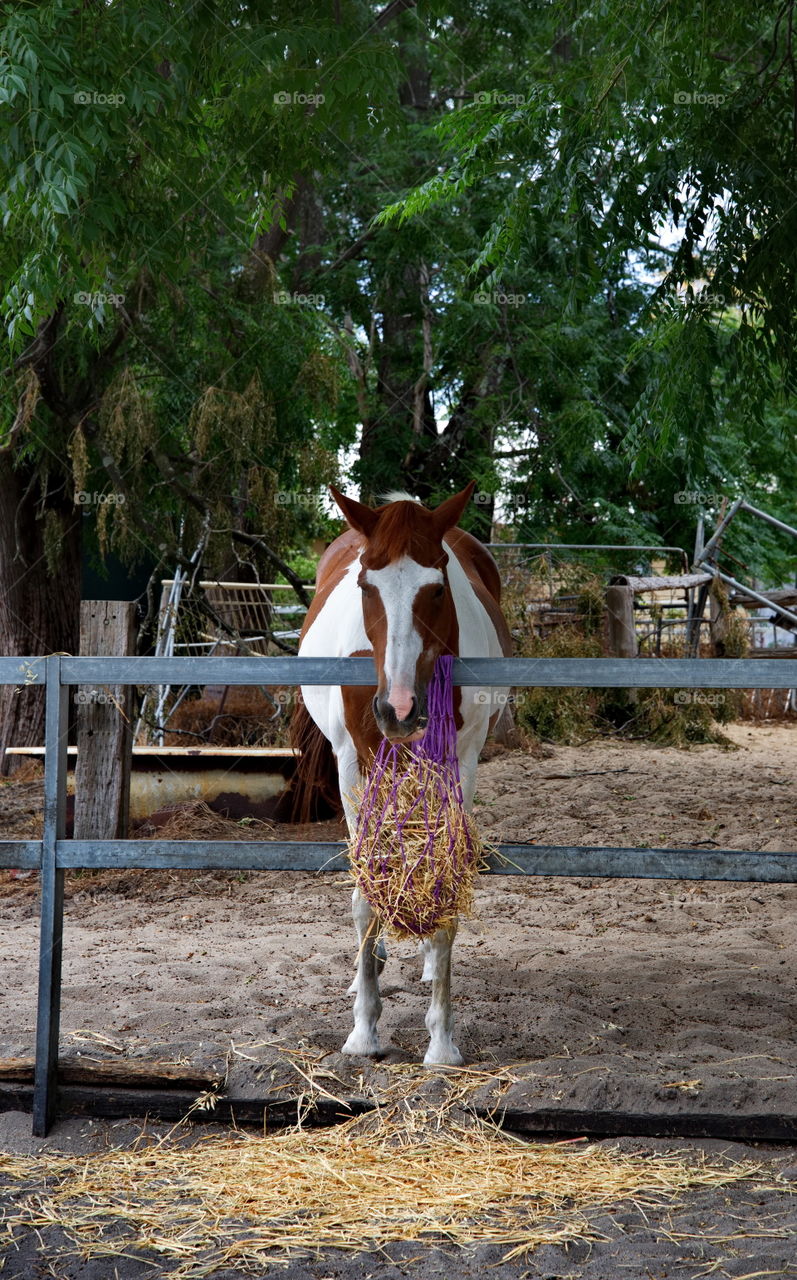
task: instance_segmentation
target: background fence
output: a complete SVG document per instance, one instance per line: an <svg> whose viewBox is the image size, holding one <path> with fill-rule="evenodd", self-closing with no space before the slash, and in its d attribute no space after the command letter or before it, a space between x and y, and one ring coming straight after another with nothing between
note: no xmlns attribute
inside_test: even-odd
<svg viewBox="0 0 797 1280"><path fill-rule="evenodd" d="M56 1104L63 926L64 874L67 867L338 871L346 865L343 843L238 842L234 841L66 840L65 833L69 691L74 686L151 685L224 683L230 685L373 685L375 672L371 658L105 658L52 656L0 659L0 684L43 686L46 691L46 739L43 831L41 840L0 841L0 867L32 868L41 872L41 922L33 1133L44 1136L52 1123ZM454 668L454 684L497 689L511 687L583 687L709 689L790 688L795 680L790 663L766 664L747 659L491 659L457 659ZM778 853L729 850L615 848L503 844L488 869L495 874L797 882L797 852Z"/></svg>

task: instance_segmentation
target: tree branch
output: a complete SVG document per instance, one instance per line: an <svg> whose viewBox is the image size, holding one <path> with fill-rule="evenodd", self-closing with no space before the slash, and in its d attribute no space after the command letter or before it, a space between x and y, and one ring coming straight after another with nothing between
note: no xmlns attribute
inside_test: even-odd
<svg viewBox="0 0 797 1280"><path fill-rule="evenodd" d="M286 577L303 605L309 607L311 601L300 578L262 538L238 529L216 530L214 532L228 532L232 539L255 548ZM153 458L162 475L181 497L205 517L209 518L209 506L200 496L194 492L178 477L174 468L164 454L153 450Z"/></svg>
<svg viewBox="0 0 797 1280"><path fill-rule="evenodd" d="M38 377L42 396L48 406L59 417L68 417L71 406L66 399L53 369L52 354L64 316L65 305L62 299L57 305L53 313L40 322L36 336L29 346L4 373L9 374L30 365Z"/></svg>
<svg viewBox="0 0 797 1280"><path fill-rule="evenodd" d="M347 262L359 256L360 252L373 237L376 233L376 228L369 228L350 245L336 260L326 267L320 274L320 278L334 271Z"/></svg>
<svg viewBox="0 0 797 1280"><path fill-rule="evenodd" d="M300 577L259 537L240 530L232 529L228 531L234 540L258 549L286 578L293 588L301 603L307 607L311 605L311 600Z"/></svg>
<svg viewBox="0 0 797 1280"><path fill-rule="evenodd" d="M392 0L380 13L366 30L366 34L378 29L382 29L407 9L414 8L416 4L416 0Z"/></svg>

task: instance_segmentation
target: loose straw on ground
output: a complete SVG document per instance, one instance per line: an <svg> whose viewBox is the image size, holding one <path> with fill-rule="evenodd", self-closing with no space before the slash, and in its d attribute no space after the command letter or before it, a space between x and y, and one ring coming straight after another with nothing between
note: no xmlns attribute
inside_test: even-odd
<svg viewBox="0 0 797 1280"><path fill-rule="evenodd" d="M355 797L361 809L357 831L349 846L349 865L360 891L377 913L381 927L396 938L423 938L451 925L458 915L472 914L475 879L485 852L470 817L465 813L456 750L456 731L453 714L453 657L438 658L428 692L428 727L421 741L408 747L382 742L363 790Z"/></svg>
<svg viewBox="0 0 797 1280"><path fill-rule="evenodd" d="M669 1201L694 1188L723 1186L757 1172L753 1165L721 1166L669 1156L635 1156L595 1147L575 1149L569 1144L528 1144L480 1123L424 1126L422 1112L400 1115L397 1108L392 1117L359 1117L331 1130L295 1130L269 1137L213 1137L189 1147L168 1140L134 1150L115 1150L87 1156L0 1157L0 1177L19 1185L2 1214L0 1230L61 1228L69 1242L66 1252L89 1258L161 1254L177 1265L173 1280L192 1280L224 1266L252 1272L329 1249L353 1251L377 1249L397 1242L500 1245L511 1259L544 1244L565 1245L578 1239L600 1238L588 1215L625 1199L646 1206Z"/></svg>

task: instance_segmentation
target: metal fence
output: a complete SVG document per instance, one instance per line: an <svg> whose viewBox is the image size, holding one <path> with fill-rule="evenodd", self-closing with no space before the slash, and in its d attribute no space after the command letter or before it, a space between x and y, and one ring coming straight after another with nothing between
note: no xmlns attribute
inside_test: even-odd
<svg viewBox="0 0 797 1280"><path fill-rule="evenodd" d="M33 1133L45 1136L55 1114L60 1016L64 878L66 868L140 868L339 871L347 865L342 843L238 842L234 841L70 840L65 838L69 689L74 686L193 684L224 683L230 685L373 685L375 672L371 658L137 658L52 656L44 658L0 658L0 684L46 688L44 830L40 840L0 840L0 867L30 868L41 872L41 921ZM481 659L457 659L454 668L454 683L485 688L564 687L714 689L792 687L794 680L790 663L768 664L746 659ZM578 847L503 843L488 869L496 874L781 882L797 883L797 852L780 853L727 850Z"/></svg>

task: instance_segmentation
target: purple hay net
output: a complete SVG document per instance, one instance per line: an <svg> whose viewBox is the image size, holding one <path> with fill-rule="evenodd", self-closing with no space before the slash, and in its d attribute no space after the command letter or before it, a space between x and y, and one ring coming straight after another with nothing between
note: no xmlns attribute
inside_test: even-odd
<svg viewBox="0 0 797 1280"><path fill-rule="evenodd" d="M404 746L382 739L365 786L350 862L359 872L360 889L375 908L379 908L377 882L387 876L391 862L396 866L396 855L405 884L423 861L434 874L433 901L441 916L455 907L459 886L472 874L478 854L469 824L464 816L453 706L453 656L438 657L427 693L428 724L421 740ZM417 796L407 811L398 812L397 803L400 783L408 777L418 780L418 764L430 763L437 767L417 789ZM401 917L401 929L421 937L429 932L429 920L414 921L408 914ZM419 820L425 828L425 838L420 845L416 838L409 846L404 829L411 821L416 832ZM430 806L429 788L434 789L438 803ZM455 814L460 836L465 835L464 846L458 843ZM385 776L391 780L387 798L384 791Z"/></svg>

